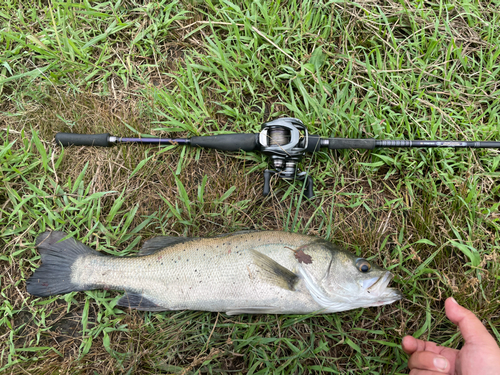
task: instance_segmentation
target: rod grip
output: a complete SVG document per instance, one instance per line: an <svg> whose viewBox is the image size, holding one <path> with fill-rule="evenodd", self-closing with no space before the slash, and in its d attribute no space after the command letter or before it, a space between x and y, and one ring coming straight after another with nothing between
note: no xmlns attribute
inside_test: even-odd
<svg viewBox="0 0 500 375"><path fill-rule="evenodd" d="M200 147L216 149L224 151L253 151L259 148L258 135L259 134L246 133L242 134L228 134L209 136L200 136L191 138L191 146L196 146Z"/></svg>
<svg viewBox="0 0 500 375"><path fill-rule="evenodd" d="M363 139L329 138L329 149L375 149L375 139Z"/></svg>
<svg viewBox="0 0 500 375"><path fill-rule="evenodd" d="M309 135L308 140L308 146L305 151L308 152L312 153L320 150L321 146L321 140L320 136L314 135Z"/></svg>
<svg viewBox="0 0 500 375"><path fill-rule="evenodd" d="M478 145L471 146L469 147L478 148L500 148L500 142L498 141L481 141L477 142L469 142Z"/></svg>
<svg viewBox="0 0 500 375"><path fill-rule="evenodd" d="M56 133L55 138L56 142L63 146L70 146L74 145L79 146L95 146L108 147L111 145L108 141L110 135L109 133L99 134L87 134L65 133Z"/></svg>

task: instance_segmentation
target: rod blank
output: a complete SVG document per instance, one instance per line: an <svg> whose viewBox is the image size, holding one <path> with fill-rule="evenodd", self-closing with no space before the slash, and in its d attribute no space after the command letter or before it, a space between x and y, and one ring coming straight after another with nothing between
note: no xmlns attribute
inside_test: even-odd
<svg viewBox="0 0 500 375"><path fill-rule="evenodd" d="M137 143L159 145L185 145L190 144L190 140L186 138L152 138L147 137L143 138L116 137L110 137L109 143Z"/></svg>
<svg viewBox="0 0 500 375"><path fill-rule="evenodd" d="M440 147L463 148L500 148L500 142L492 141L464 141L466 142L458 141L438 141L432 140L428 141L418 140L411 141L401 140L375 140L375 147L396 147L401 148L414 147L431 148Z"/></svg>

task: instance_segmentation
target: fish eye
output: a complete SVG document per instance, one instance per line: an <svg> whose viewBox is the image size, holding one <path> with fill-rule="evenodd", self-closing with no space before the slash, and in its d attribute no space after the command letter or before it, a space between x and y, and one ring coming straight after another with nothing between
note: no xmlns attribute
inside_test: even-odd
<svg viewBox="0 0 500 375"><path fill-rule="evenodd" d="M369 271L370 271L371 267L370 263L367 260L363 259L358 259L356 262L356 266L359 271L365 273Z"/></svg>

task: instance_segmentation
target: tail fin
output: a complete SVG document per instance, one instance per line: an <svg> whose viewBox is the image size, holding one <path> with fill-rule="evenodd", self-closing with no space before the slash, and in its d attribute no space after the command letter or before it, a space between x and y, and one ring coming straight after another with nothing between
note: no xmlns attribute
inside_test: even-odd
<svg viewBox="0 0 500 375"><path fill-rule="evenodd" d="M86 255L101 256L101 254L72 238L61 241L67 234L63 232L54 231L56 232L45 232L38 236L36 241L36 245L39 249L41 256L42 264L27 281L27 290L30 294L41 297L78 291L87 290L86 288L71 282L72 264L79 258Z"/></svg>

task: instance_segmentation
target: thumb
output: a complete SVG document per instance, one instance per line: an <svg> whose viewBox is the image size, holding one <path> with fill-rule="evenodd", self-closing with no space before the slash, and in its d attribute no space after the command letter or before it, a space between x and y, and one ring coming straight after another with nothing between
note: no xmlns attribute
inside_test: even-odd
<svg viewBox="0 0 500 375"><path fill-rule="evenodd" d="M478 318L470 311L458 304L452 296L445 301L445 308L447 317L455 324L458 326L464 339L467 344L480 345L493 345L498 348L497 343Z"/></svg>

